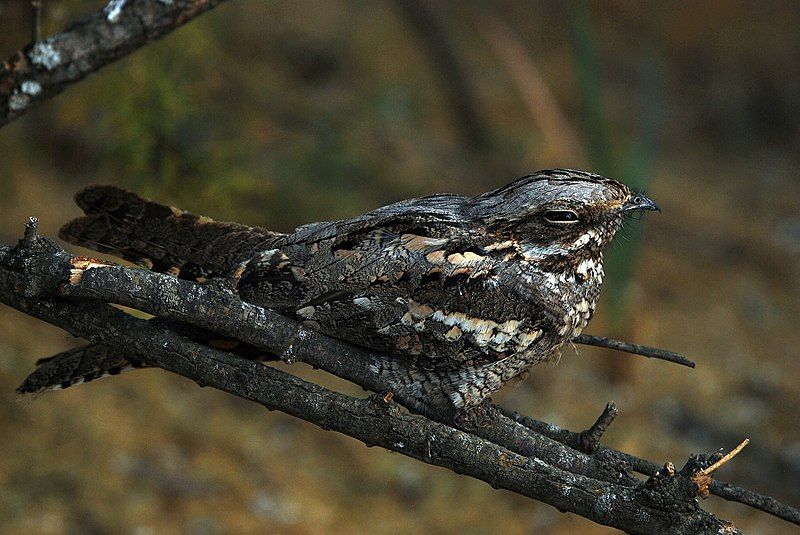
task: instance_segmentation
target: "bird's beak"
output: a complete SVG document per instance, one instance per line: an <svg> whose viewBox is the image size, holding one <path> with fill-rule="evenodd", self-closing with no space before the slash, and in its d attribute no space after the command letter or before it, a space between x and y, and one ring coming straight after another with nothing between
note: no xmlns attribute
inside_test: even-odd
<svg viewBox="0 0 800 535"><path fill-rule="evenodd" d="M661 211L660 208L656 202L640 194L633 194L622 206L622 211L644 210Z"/></svg>

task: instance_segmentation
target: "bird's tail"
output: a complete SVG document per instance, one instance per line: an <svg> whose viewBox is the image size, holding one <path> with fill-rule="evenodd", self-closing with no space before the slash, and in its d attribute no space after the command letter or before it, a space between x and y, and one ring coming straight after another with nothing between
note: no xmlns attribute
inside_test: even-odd
<svg viewBox="0 0 800 535"><path fill-rule="evenodd" d="M257 251L267 249L279 234L257 227L251 227L235 223L219 222L144 199L135 194L113 186L92 186L76 194L75 201L85 213L84 217L78 218L66 224L58 234L65 241L100 252L114 255L158 271L172 273L186 279L225 274L234 266L250 257Z"/></svg>
<svg viewBox="0 0 800 535"><path fill-rule="evenodd" d="M75 201L86 214L66 224L60 231L60 237L70 243L117 256L160 272L169 272L187 279L227 274L231 268L250 258L258 251L267 249L280 234L256 227L215 221L141 198L135 194L112 186L92 186L76 194ZM147 366L143 361L125 356L103 345L89 344L38 361L35 369L17 390L21 395L61 389L132 369ZM187 328L184 334L192 339L251 358L261 360L271 358L254 349L201 330Z"/></svg>
<svg viewBox="0 0 800 535"><path fill-rule="evenodd" d="M150 367L147 363L131 356L121 356L119 351L100 344L87 344L37 361L35 370L30 374L17 389L18 394L38 394L50 391L64 389L104 377L115 375L131 370ZM168 323L175 331L191 340L258 362L267 362L279 358L261 350L233 339L225 338L209 331L200 330L184 324Z"/></svg>
<svg viewBox="0 0 800 535"><path fill-rule="evenodd" d="M105 346L93 344L83 346L68 350L48 358L40 359L36 364L36 368L17 389L18 394L33 394L67 388L71 386L91 381L106 376L115 375L128 370L147 366L142 361L120 356Z"/></svg>

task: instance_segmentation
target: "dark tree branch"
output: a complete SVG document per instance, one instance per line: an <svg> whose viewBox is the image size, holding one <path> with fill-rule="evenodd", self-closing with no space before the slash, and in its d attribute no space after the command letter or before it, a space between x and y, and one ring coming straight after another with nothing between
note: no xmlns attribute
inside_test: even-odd
<svg viewBox="0 0 800 535"><path fill-rule="evenodd" d="M112 13L101 9L62 32L40 41L37 36L40 0L34 0L34 41L28 48L19 51L3 65L0 71L0 127L22 115L32 106L54 96L70 85L106 65L121 58L140 47L158 39L225 0L127 0L121 10Z"/></svg>
<svg viewBox="0 0 800 535"><path fill-rule="evenodd" d="M210 386L308 421L324 429L337 431L362 441L369 446L375 445L482 480L497 488L504 488L632 533L662 533L668 530L677 533L714 533L728 525L690 504L694 494L691 488L666 479L653 481L651 492L659 498L643 493L641 489L614 485L558 469L537 458L528 458L479 438L421 417L403 412L394 404L387 404L379 397L360 399L332 392L283 372L183 339L158 322L136 319L106 305L86 303L60 303L51 298L43 298L33 307L20 306L46 321L67 326L75 333L120 348L129 355L144 359L150 364L190 378L202 386ZM663 511L661 500L673 501L677 489L684 500L679 510ZM644 503L644 495L654 503Z"/></svg>
<svg viewBox="0 0 800 535"><path fill-rule="evenodd" d="M771 497L762 495L751 490L717 480L713 480L709 487L710 493L729 501L734 501L755 508L792 523L800 525L800 510L783 503ZM497 407L504 415L517 423L575 449L582 450L582 433L574 432L549 423L534 419L503 408ZM655 463L611 448L599 446L594 455L612 458L628 466L637 473L652 477L658 473L661 467Z"/></svg>
<svg viewBox="0 0 800 535"><path fill-rule="evenodd" d="M234 291L222 281L201 285L162 274L116 266L102 268L74 269L75 284L62 286L62 295L100 300L134 308L165 319L194 325L250 344L290 362L300 361L348 380L373 392L384 393L388 391L380 376L372 371L371 365L378 356L344 342L328 338L272 311L242 301ZM448 415L436 415L437 420L505 446L522 455L529 455L532 447L548 451L548 459L562 468L612 482L633 481L624 462L600 462L592 456L581 454L580 445L568 447L514 422L495 407L485 405L463 417L453 418ZM402 404L406 402L401 393L394 393L394 399Z"/></svg>
<svg viewBox="0 0 800 535"><path fill-rule="evenodd" d="M62 295L111 302L144 311L164 319L190 324L240 340L290 361L301 361L349 380L369 390L380 393L387 391L379 377L369 369L375 355L367 351L309 330L277 313L241 301L228 282L220 281L202 285L147 271L114 266L86 269L88 262L68 258L73 284L59 286ZM439 414L438 421L476 435L523 455L539 455L560 468L608 482L631 484L636 482L627 472L627 467L646 475L653 476L659 468L656 464L607 448L599 448L594 456L582 454L587 445L584 433L575 433L489 405L484 405L467 417L453 418ZM716 481L711 486L712 493L758 508L790 521L798 521L798 512L770 498L731 485L719 486ZM65 280L60 273L53 284ZM395 400L403 403L402 395L396 395Z"/></svg>
<svg viewBox="0 0 800 535"><path fill-rule="evenodd" d="M70 261L72 284L61 284L63 277L54 281L62 295L114 303L143 311L166 320L190 324L239 340L275 355L288 362L302 362L348 380L368 390L382 394L390 390L371 367L378 355L305 328L296 322L277 313L242 301L225 280L203 285L157 273L118 266L84 269L85 261ZM560 468L615 483L635 483L623 463L604 462L519 425L503 415L494 406L484 405L464 416L435 415L436 420L504 446L521 455L539 455ZM401 393L393 393L393 399L404 405L406 401Z"/></svg>
<svg viewBox="0 0 800 535"><path fill-rule="evenodd" d="M335 393L275 369L191 341L179 335L158 319L148 321L135 318L107 304L89 300L67 300L52 296L82 274L120 272L118 268L88 270L82 273L73 271L72 257L47 240L34 237L35 222L31 221L18 249L0 249L0 299L9 305L96 343L114 348L124 354L192 379L201 385L211 386L304 419L326 429L336 430L371 445L375 445L485 481L494 487L507 489L630 533L697 533L738 532L733 526L702 510L695 501L697 490L690 473L656 477L636 484L614 484L558 468L547 461L548 452L532 448L531 456L520 455L500 445L420 416L409 414L376 396L369 399L359 399ZM144 274L129 269L133 276Z"/></svg>

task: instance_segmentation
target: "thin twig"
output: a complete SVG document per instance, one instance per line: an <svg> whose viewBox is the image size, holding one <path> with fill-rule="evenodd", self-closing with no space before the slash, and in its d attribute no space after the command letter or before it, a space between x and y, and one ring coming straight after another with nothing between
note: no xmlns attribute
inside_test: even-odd
<svg viewBox="0 0 800 535"><path fill-rule="evenodd" d="M28 221L26 222L25 229L22 240L26 246L31 246L35 241L38 237L37 231L39 222L38 218L34 217L29 217Z"/></svg>
<svg viewBox="0 0 800 535"><path fill-rule="evenodd" d="M720 467L735 457L749 442L749 438L747 438L730 452L726 455L721 457L709 467L697 470L691 474L691 480L696 486L697 494L705 500L710 494L710 487L713 480L711 474Z"/></svg>
<svg viewBox="0 0 800 535"><path fill-rule="evenodd" d="M33 45L40 41L41 31L41 9L43 0L31 0L31 41Z"/></svg>
<svg viewBox="0 0 800 535"><path fill-rule="evenodd" d="M682 355L671 351L653 347L641 345L595 335L582 334L571 340L575 343L607 348L624 352L668 361L683 365L688 367L695 368L696 364L692 361Z"/></svg>
<svg viewBox="0 0 800 535"><path fill-rule="evenodd" d="M745 438L737 447L710 466L706 468L701 470L702 473L709 475L725 464L731 460L737 455L749 444L750 440L749 438Z"/></svg>
<svg viewBox="0 0 800 535"><path fill-rule="evenodd" d="M580 433L580 438L581 450L587 453L593 453L599 446L600 439L619 413L616 405L613 401L608 403L602 413L590 428Z"/></svg>

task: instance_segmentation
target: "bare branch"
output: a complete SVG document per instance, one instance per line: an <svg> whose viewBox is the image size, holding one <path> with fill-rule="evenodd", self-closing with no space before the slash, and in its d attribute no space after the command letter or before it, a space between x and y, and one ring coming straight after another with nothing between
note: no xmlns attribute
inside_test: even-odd
<svg viewBox="0 0 800 535"><path fill-rule="evenodd" d="M602 347L629 353L668 361L683 365L688 367L695 368L696 364L682 355L671 351L622 341L595 335L581 334L573 339L573 343Z"/></svg>
<svg viewBox="0 0 800 535"><path fill-rule="evenodd" d="M59 287L64 295L101 300L135 308L162 318L194 325L240 340L290 361L301 361L351 381L378 394L388 392L380 377L369 368L375 355L365 350L306 329L295 322L272 311L243 302L224 281L201 285L152 272L115 266L81 270L80 284ZM582 435L490 405L483 405L468 418L452 418L447 415L431 415L439 421L503 446L522 455L546 455L548 461L561 468L609 482L634 481L626 472L627 467L645 475L654 476L658 470L657 464L612 449L599 447L594 455L585 455ZM748 490L715 481L710 486L711 493L755 507L797 524L800 512L773 499ZM85 266L84 262L69 260L71 268ZM402 395L395 394L393 398L403 404Z"/></svg>
<svg viewBox="0 0 800 535"><path fill-rule="evenodd" d="M194 325L247 343L290 361L301 361L353 382L368 390L382 394L388 391L379 375L372 371L371 366L377 356L367 351L304 328L297 323L272 311L244 302L228 287L220 282L202 285L156 273L116 266L83 270L79 284L62 286L63 295L100 300L134 308L165 319ZM581 454L582 443L578 441L565 447L562 441L538 430L532 433L528 427L517 424L495 406L485 405L470 414L471 418L454 418L450 415L430 415L439 421L477 435L524 455L530 455L530 447L548 448L550 460L564 468L607 481L634 480L627 473L627 460L600 463L592 456ZM394 399L404 405L402 394L395 393Z"/></svg>
<svg viewBox="0 0 800 535"><path fill-rule="evenodd" d="M170 321L190 324L252 345L289 362L302 362L348 380L366 389L384 395L390 390L371 366L379 355L305 328L296 322L270 310L242 301L226 281L218 280L208 284L199 284L162 274L119 266L98 267L82 270L84 259L70 257L67 266L61 266L77 284L61 284L61 280L51 282L62 295L109 302L133 308ZM563 469L611 482L636 483L624 465L603 462L516 424L491 405L482 405L466 415L442 414L427 415L438 421L504 446L521 455L531 455L533 451ZM405 405L407 401L401 393L393 392L393 400Z"/></svg>
<svg viewBox="0 0 800 535"><path fill-rule="evenodd" d="M72 258L49 241L29 235L15 251L0 247L0 300L15 308L65 329L92 342L114 348L121 353L192 379L199 384L213 387L304 419L326 429L332 429L358 439L369 445L375 445L482 480L497 488L507 489L630 533L739 533L732 525L702 510L695 500L696 488L689 477L683 474L656 477L640 483L607 482L559 468L548 461L549 451L532 446L530 455L524 456L495 443L420 416L409 414L378 397L359 399L332 392L286 373L194 342L177 334L160 319L141 320L109 305L89 300L65 300L51 295L69 279ZM84 273L83 282L93 273L123 272L116 268L92 268ZM128 269L128 275L136 278L147 273Z"/></svg>
<svg viewBox="0 0 800 535"><path fill-rule="evenodd" d="M304 329L296 323L271 311L242 302L224 281L201 285L150 272L119 267L87 268L92 266L81 259L75 259L53 246L54 253L65 265L50 275L50 288L60 287L63 294L112 302L136 308L167 319L188 323L238 339L290 360L299 360L337 375L378 393L387 392L380 379L368 369L373 355L364 350ZM659 469L656 464L613 449L599 447L593 456L581 455L582 435L490 405L484 405L469 418L448 419L440 417L440 421L505 447L522 455L537 455L565 469L597 479L617 483L635 484L635 480L626 473L626 467L653 477ZM711 492L724 498L749 505L789 521L800 524L800 512L771 498L731 485L715 481L710 486ZM80 284L72 286L61 285L61 280L79 274ZM0 248L0 262L12 251Z"/></svg>
<svg viewBox="0 0 800 535"><path fill-rule="evenodd" d="M34 0L34 41L30 47L19 51L0 68L0 127L22 115L33 105L48 99L61 92L65 88L104 66L121 58L140 47L156 40L225 0L128 0L114 18L101 9L62 32L39 41L37 24L40 0Z"/></svg>
<svg viewBox="0 0 800 535"><path fill-rule="evenodd" d="M748 445L750 441L750 438L745 438L737 447L710 466L701 470L702 474L709 475L731 460L742 451L742 449Z"/></svg>
<svg viewBox="0 0 800 535"><path fill-rule="evenodd" d="M783 503L769 496L765 496L750 490L714 479L708 488L712 494L729 501L734 501L760 510L789 522L800 525L800 510ZM581 449L581 433L577 433L552 424L521 415L513 411L499 407L503 414L514 421L536 432L576 449ZM656 463L615 449L599 446L594 455L603 457L608 456L622 462L638 473L653 477L659 472L660 468Z"/></svg>

